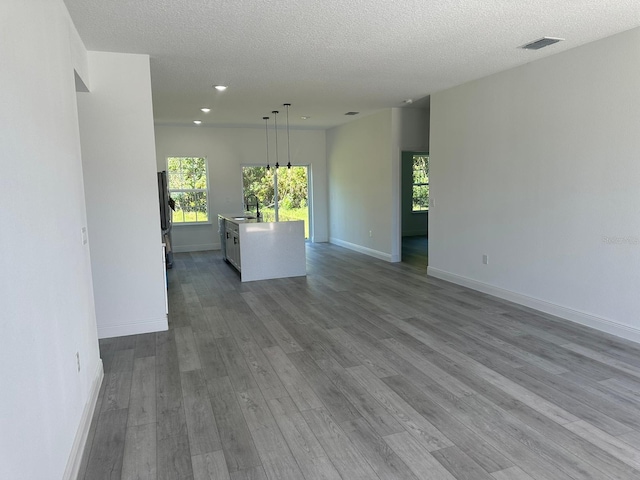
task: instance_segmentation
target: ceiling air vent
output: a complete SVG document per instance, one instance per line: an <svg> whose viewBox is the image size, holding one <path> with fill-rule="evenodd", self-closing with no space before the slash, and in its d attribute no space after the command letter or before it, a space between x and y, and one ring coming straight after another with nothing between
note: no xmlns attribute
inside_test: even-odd
<svg viewBox="0 0 640 480"><path fill-rule="evenodd" d="M542 38L524 45L519 48L533 50L537 50L559 42L564 40L563 38L551 37L544 37Z"/></svg>
<svg viewBox="0 0 640 480"><path fill-rule="evenodd" d="M359 114L359 112L350 111L350 112L345 113L345 115L351 116Z"/></svg>

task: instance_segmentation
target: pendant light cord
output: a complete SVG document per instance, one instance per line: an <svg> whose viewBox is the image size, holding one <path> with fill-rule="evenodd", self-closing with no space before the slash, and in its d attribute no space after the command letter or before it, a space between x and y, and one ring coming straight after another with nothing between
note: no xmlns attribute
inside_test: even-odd
<svg viewBox="0 0 640 480"><path fill-rule="evenodd" d="M269 152L268 131L268 121L269 117L263 117L263 120L265 120L265 124L266 144L266 158L267 164L266 166L267 170L270 170L269 157Z"/></svg>
<svg viewBox="0 0 640 480"><path fill-rule="evenodd" d="M278 157L278 144L277 123L277 117L278 111L271 111L274 115L275 138L276 156L276 161L275 165L276 169L279 168Z"/></svg>

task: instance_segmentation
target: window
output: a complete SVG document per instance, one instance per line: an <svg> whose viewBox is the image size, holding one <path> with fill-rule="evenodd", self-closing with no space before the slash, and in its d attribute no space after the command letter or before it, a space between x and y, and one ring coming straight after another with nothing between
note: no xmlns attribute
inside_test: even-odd
<svg viewBox="0 0 640 480"><path fill-rule="evenodd" d="M412 212L419 212L428 211L429 207L429 155L413 155L413 183L412 188L413 192L412 207Z"/></svg>
<svg viewBox="0 0 640 480"><path fill-rule="evenodd" d="M308 201L309 195L309 166L293 166L289 168L273 168L268 170L263 166L242 166L243 192L245 200L251 195L255 195L259 201L261 215L265 221L288 221L303 220L305 225L305 238L309 239L309 218L310 218Z"/></svg>
<svg viewBox="0 0 640 480"><path fill-rule="evenodd" d="M413 194L412 197L412 212L421 212L428 211L429 207L429 156L417 154L413 156L412 187Z"/></svg>
<svg viewBox="0 0 640 480"><path fill-rule="evenodd" d="M169 157L167 163L167 172L170 196L175 202L175 209L173 213L173 224L201 223L209 221L208 208L208 191L207 162L205 158L199 157Z"/></svg>

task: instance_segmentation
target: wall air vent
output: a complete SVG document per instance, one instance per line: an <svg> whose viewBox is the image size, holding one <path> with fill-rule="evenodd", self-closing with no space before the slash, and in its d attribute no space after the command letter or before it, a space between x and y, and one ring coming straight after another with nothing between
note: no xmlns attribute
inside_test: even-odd
<svg viewBox="0 0 640 480"><path fill-rule="evenodd" d="M526 44L520 47L521 49L537 50L559 42L564 40L563 38L553 37L544 37L537 40Z"/></svg>
<svg viewBox="0 0 640 480"><path fill-rule="evenodd" d="M359 112L350 111L350 112L345 113L345 115L351 116L359 114Z"/></svg>

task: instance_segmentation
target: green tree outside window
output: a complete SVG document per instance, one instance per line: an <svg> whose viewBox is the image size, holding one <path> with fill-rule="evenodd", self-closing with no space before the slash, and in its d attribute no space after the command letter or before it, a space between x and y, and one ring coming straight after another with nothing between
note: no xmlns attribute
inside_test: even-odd
<svg viewBox="0 0 640 480"><path fill-rule="evenodd" d="M208 209L208 193L207 160L202 157L168 157L167 170L170 197L175 201L175 209L173 213L173 224L209 222Z"/></svg>
<svg viewBox="0 0 640 480"><path fill-rule="evenodd" d="M413 155L413 188L412 211L413 212L429 211L429 155Z"/></svg>

